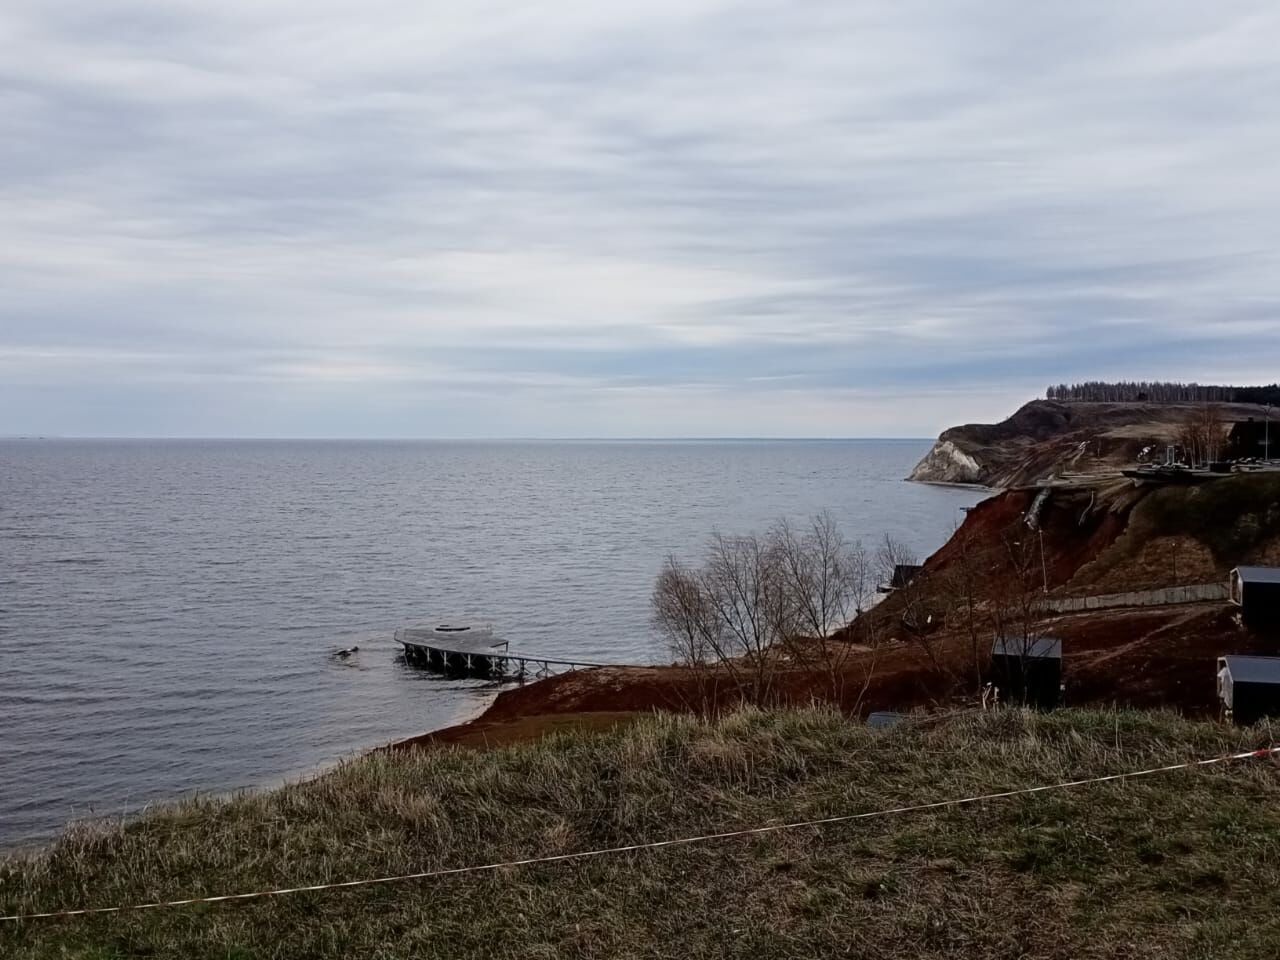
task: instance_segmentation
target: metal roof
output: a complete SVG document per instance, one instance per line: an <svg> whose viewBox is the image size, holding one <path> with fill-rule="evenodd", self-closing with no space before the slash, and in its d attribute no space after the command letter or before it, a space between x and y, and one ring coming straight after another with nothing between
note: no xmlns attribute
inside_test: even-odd
<svg viewBox="0 0 1280 960"><path fill-rule="evenodd" d="M1225 664L1233 683L1269 683L1280 684L1280 657L1267 657L1236 655L1230 655L1220 658Z"/></svg>
<svg viewBox="0 0 1280 960"><path fill-rule="evenodd" d="M462 653L482 653L507 646L507 642L497 639L492 628L486 625L453 624L443 623L432 627L405 627L396 631L395 638L397 642L430 647L434 649Z"/></svg>
<svg viewBox="0 0 1280 960"><path fill-rule="evenodd" d="M1061 640L1049 637L1035 637L1029 638L1011 637L997 639L992 650L994 656L1061 659Z"/></svg>
<svg viewBox="0 0 1280 960"><path fill-rule="evenodd" d="M1248 566L1239 566L1232 572L1239 576L1243 583L1257 583L1280 584L1280 568L1276 567Z"/></svg>

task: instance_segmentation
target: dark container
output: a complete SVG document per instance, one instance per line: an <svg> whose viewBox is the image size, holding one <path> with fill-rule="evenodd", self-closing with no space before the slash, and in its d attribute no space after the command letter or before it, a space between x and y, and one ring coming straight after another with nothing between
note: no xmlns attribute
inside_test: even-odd
<svg viewBox="0 0 1280 960"><path fill-rule="evenodd" d="M1051 709L1059 705L1062 682L1062 653L1060 640L1047 637L1019 638L997 638L993 647L988 679L1000 692L1001 701L1005 703L1023 704L1041 709Z"/></svg>
<svg viewBox="0 0 1280 960"><path fill-rule="evenodd" d="M1270 657L1228 655L1218 659L1217 676L1218 697L1223 718L1241 725L1250 725L1266 717L1280 716L1280 658Z"/></svg>
<svg viewBox="0 0 1280 960"><path fill-rule="evenodd" d="M1268 633L1280 633L1280 567L1241 566L1234 569L1231 574L1231 600L1241 607L1242 621L1251 628Z"/></svg>

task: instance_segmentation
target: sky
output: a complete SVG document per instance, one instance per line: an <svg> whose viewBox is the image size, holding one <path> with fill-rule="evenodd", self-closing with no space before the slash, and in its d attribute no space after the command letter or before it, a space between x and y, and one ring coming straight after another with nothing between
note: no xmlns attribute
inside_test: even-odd
<svg viewBox="0 0 1280 960"><path fill-rule="evenodd" d="M0 7L0 435L331 437L931 436L952 423L999 419L1056 381L1108 378L1247 383L1280 380L1280 121L1280 4L1261 2L953 0L673 0L432 3L421 0L9 0Z"/></svg>

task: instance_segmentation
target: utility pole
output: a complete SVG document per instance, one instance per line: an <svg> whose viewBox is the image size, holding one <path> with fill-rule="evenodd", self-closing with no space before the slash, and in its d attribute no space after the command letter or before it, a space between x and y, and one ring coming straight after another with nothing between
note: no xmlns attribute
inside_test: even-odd
<svg viewBox="0 0 1280 960"><path fill-rule="evenodd" d="M1044 593L1048 595L1049 589L1047 583L1047 565L1045 557L1043 534L1043 528L1038 528L1042 566L1043 588Z"/></svg>
<svg viewBox="0 0 1280 960"><path fill-rule="evenodd" d="M1269 403L1266 406L1266 413L1264 431L1264 459L1270 462L1269 431L1269 425L1270 413L1273 405Z"/></svg>

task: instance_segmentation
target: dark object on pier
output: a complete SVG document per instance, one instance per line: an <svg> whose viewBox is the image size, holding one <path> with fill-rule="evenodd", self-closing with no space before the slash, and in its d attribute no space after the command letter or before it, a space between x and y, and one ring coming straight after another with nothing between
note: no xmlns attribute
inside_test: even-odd
<svg viewBox="0 0 1280 960"><path fill-rule="evenodd" d="M1265 717L1280 716L1280 658L1230 655L1217 659L1217 688L1222 718L1240 725L1250 725Z"/></svg>
<svg viewBox="0 0 1280 960"><path fill-rule="evenodd" d="M1280 632L1280 567L1240 566L1231 571L1230 592L1231 601L1240 606L1243 623L1252 628L1271 633Z"/></svg>
<svg viewBox="0 0 1280 960"><path fill-rule="evenodd" d="M1041 709L1052 709L1059 703L1062 680L1062 649L1060 640L1047 637L1014 637L997 639L993 647L988 679L999 691L1001 701L1008 704L1023 704Z"/></svg>

